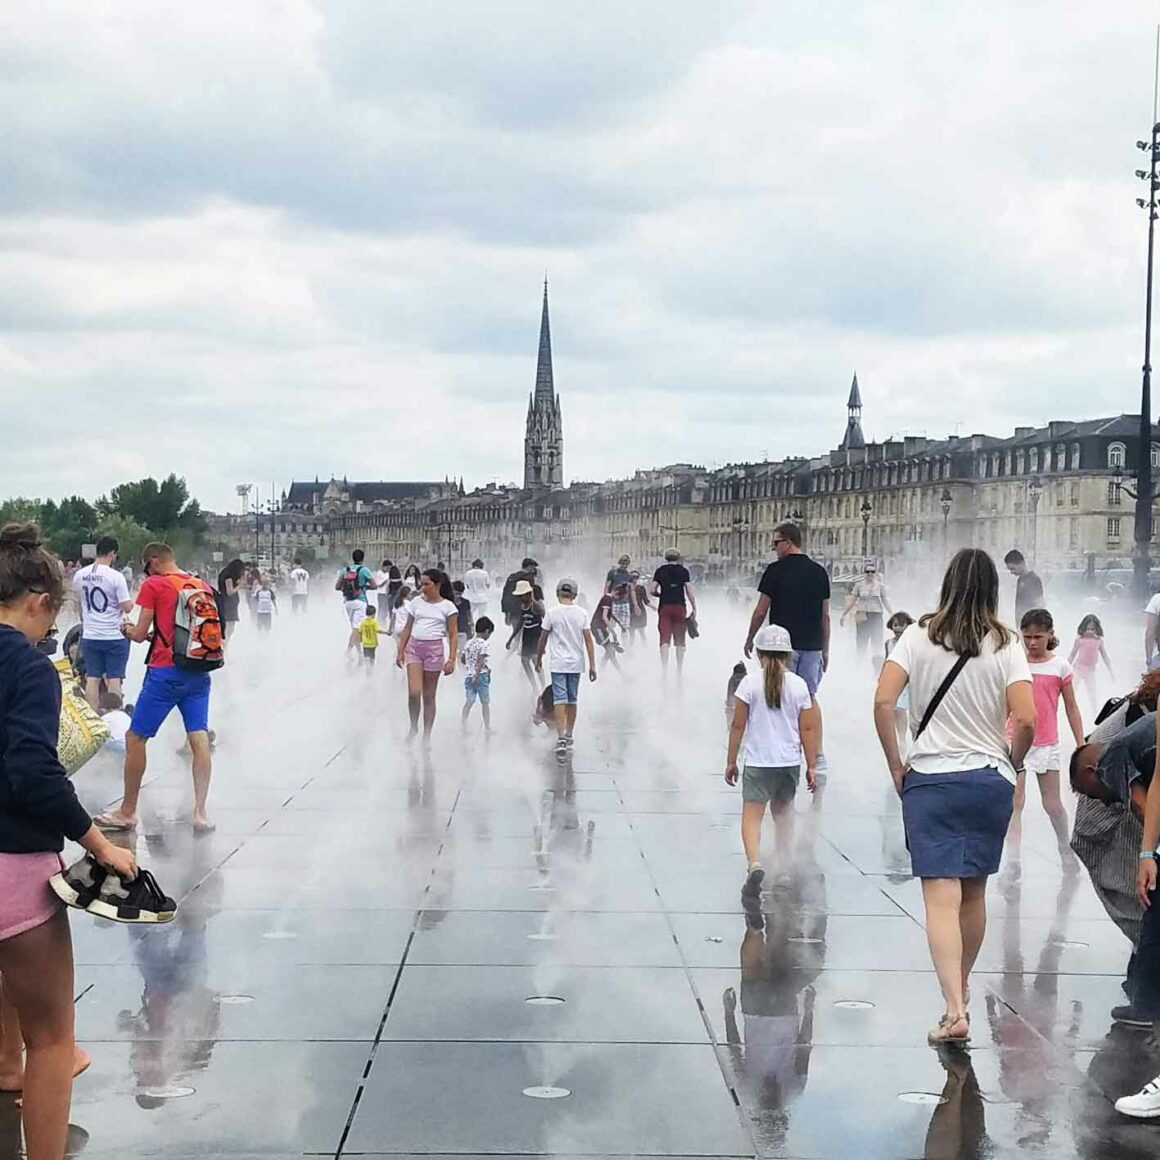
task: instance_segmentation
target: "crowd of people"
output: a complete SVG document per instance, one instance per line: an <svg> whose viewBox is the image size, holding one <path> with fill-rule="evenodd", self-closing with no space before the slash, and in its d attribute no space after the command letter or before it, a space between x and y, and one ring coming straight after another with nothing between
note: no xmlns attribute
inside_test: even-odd
<svg viewBox="0 0 1160 1160"><path fill-rule="evenodd" d="M1149 605L1145 621L1145 677L1124 696L1097 706L1097 668L1114 675L1099 616L1084 615L1065 661L1042 583L1015 550L1003 561L1016 580L1017 631L999 617L1000 573L986 551L964 548L948 564L935 608L916 619L894 605L873 559L846 595L838 626L854 620L856 658L878 670L872 717L901 810L913 875L921 881L928 945L945 1006L927 1037L936 1047L957 1048L970 1042L971 975L986 930L986 880L1003 869L1000 885L1019 881L1022 808L1029 771L1057 840L1062 875L1072 879L1086 867L1111 919L1132 943L1124 984L1129 1001L1111 1011L1112 1020L1160 1034L1160 907L1154 906L1160 826L1156 703L1160 688L1160 602ZM213 584L180 567L170 546L154 542L144 549L139 578L119 566L116 540L101 539L94 560L67 573L30 524L0 531L0 1090L22 1089L28 1154L34 1160L61 1156L71 1080L88 1062L73 1041L69 936L60 901L124 921L166 921L176 906L107 834L135 830L149 744L174 709L180 715L191 757L194 834L209 833L213 747L210 714L213 672L224 664L244 596L256 632L269 633L280 610L275 579L238 559L223 566ZM502 580L478 559L455 580L441 563L427 568L384 561L373 571L358 549L333 579L351 666L373 675L379 646L391 643L395 665L404 672L410 739L432 738L441 682L462 670L461 728L468 729L478 703L483 731L490 733L495 640L519 663L531 718L554 732L557 759L571 761L582 684L616 668L654 621L662 675L682 678L690 640L697 636L697 590L678 550L670 549L648 580L622 555L590 601L572 576L548 584L531 556ZM741 842L747 862L740 900L752 930L763 928L762 821L771 815L773 886L784 885L794 874L794 805L801 780L812 794L827 777L820 693L831 655L831 576L802 550L800 527L786 522L773 535L776 558L762 573L741 651L756 665L735 664L726 689L725 781L741 788ZM56 671L40 649L71 592L80 616L70 654L92 707L123 722L123 796L117 807L91 818L81 807L55 751L62 692ZM306 612L319 580L298 562L284 578L292 615ZM1159 1078L1115 1105L1125 1116L1160 1117ZM1075 746L1066 768L1078 804L1072 829L1061 794L1060 708ZM147 643L144 680L133 706L123 702L131 644ZM65 839L80 843L88 856L65 871L59 862ZM1075 686L1082 689L1097 726L1087 733Z"/></svg>

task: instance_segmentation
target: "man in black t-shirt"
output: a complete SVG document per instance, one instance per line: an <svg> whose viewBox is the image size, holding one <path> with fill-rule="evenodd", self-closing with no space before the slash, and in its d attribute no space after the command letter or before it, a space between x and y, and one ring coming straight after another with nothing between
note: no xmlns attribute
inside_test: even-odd
<svg viewBox="0 0 1160 1160"><path fill-rule="evenodd" d="M778 559L767 567L758 585L759 598L753 614L745 648L746 655L751 656L755 633L766 623L781 625L789 632L795 655L795 665L800 663L801 674L814 693L828 664L830 629L829 603L830 581L825 569L802 552L800 529L794 523L785 523L774 530L774 543Z"/></svg>
<svg viewBox="0 0 1160 1160"><path fill-rule="evenodd" d="M774 543L778 559L767 567L758 585L759 597L752 616L744 651L747 657L752 656L754 636L765 623L778 624L789 632L793 650L790 669L804 679L813 697L829 664L830 625L830 579L825 569L802 552L800 528L788 521L774 529ZM824 769L824 758L819 754L819 769Z"/></svg>
<svg viewBox="0 0 1160 1160"><path fill-rule="evenodd" d="M1011 549L1004 558L1004 562L1010 572L1016 576L1015 611L1015 626L1019 627L1023 617L1028 611L1045 607L1044 587L1041 580L1036 573L1029 569L1022 553L1016 549Z"/></svg>
<svg viewBox="0 0 1160 1160"><path fill-rule="evenodd" d="M665 553L665 563L655 571L650 590L651 594L658 597L658 623L662 668L667 671L670 648L675 644L678 674L683 670L688 622L687 601L694 617L696 613L696 602L688 569L681 562L681 554L676 548L670 548Z"/></svg>

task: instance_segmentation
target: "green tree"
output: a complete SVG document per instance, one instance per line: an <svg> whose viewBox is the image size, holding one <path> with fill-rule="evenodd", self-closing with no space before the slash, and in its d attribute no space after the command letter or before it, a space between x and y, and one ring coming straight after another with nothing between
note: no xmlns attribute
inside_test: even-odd
<svg viewBox="0 0 1160 1160"><path fill-rule="evenodd" d="M130 517L114 513L100 519L96 531L96 537L111 536L118 541L120 561L131 563L136 571L140 569L142 554L145 545L156 538L151 531Z"/></svg>
<svg viewBox="0 0 1160 1160"><path fill-rule="evenodd" d="M0 503L0 527L11 523L40 522L42 518L43 505L40 500L24 497L13 497Z"/></svg>
<svg viewBox="0 0 1160 1160"><path fill-rule="evenodd" d="M159 483L152 477L125 483L113 488L108 496L98 500L97 506L102 517L118 515L132 519L159 537L185 532L196 541L206 531L206 521L197 501L191 498L184 478L171 474Z"/></svg>
<svg viewBox="0 0 1160 1160"><path fill-rule="evenodd" d="M97 513L92 504L81 497L75 495L62 500L59 505L50 500L43 505L41 515L42 528L51 547L64 559L80 560L82 544L93 542L98 519Z"/></svg>

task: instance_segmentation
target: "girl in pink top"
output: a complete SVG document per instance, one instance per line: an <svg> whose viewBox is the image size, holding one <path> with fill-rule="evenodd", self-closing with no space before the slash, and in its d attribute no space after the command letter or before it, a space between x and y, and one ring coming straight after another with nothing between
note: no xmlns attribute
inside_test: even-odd
<svg viewBox="0 0 1160 1160"><path fill-rule="evenodd" d="M1099 617L1089 613L1081 621L1077 629L1077 636L1069 657L1076 678L1084 689L1086 699L1094 716L1099 707L1096 678L1098 663L1102 659L1111 677L1115 677L1104 643L1104 634Z"/></svg>
<svg viewBox="0 0 1160 1160"><path fill-rule="evenodd" d="M1009 875L1017 874L1021 837L1021 814L1025 799L1026 771L1036 773L1042 803L1054 830L1064 871L1068 874L1078 873L1078 862L1069 845L1069 821L1060 794L1060 772L1061 762L1058 710L1061 699L1076 746L1084 744L1082 719L1075 696L1071 665L1053 653L1058 646L1051 614L1045 609L1033 609L1024 614L1020 627L1032 679L1032 689L1036 713L1036 730L1032 746L1025 758L1023 770L1018 770L1013 813L1007 840Z"/></svg>

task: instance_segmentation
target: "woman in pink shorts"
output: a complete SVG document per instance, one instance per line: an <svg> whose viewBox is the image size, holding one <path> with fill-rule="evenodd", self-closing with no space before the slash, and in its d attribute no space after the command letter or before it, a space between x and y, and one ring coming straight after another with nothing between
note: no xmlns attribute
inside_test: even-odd
<svg viewBox="0 0 1160 1160"><path fill-rule="evenodd" d="M0 1088L24 1091L23 1122L28 1160L61 1160L65 1152L71 1087L75 1066L73 962L70 929L64 910L48 883L61 868L60 854L66 837L81 844L99 863L130 879L137 874L133 854L112 845L90 821L58 759L56 747L61 707L61 686L54 665L35 646L50 630L66 595L60 562L43 545L37 526L11 524L0 530L0 975L3 981L4 1048ZM21 1067L20 1037L28 1053Z"/></svg>
<svg viewBox="0 0 1160 1160"><path fill-rule="evenodd" d="M454 675L458 650L458 612L449 578L440 570L432 568L420 574L420 592L407 606L407 622L400 636L397 648L397 666L407 668L408 704L411 724L409 739L417 734L421 705L425 738L429 738L436 714L436 695L440 674Z"/></svg>

